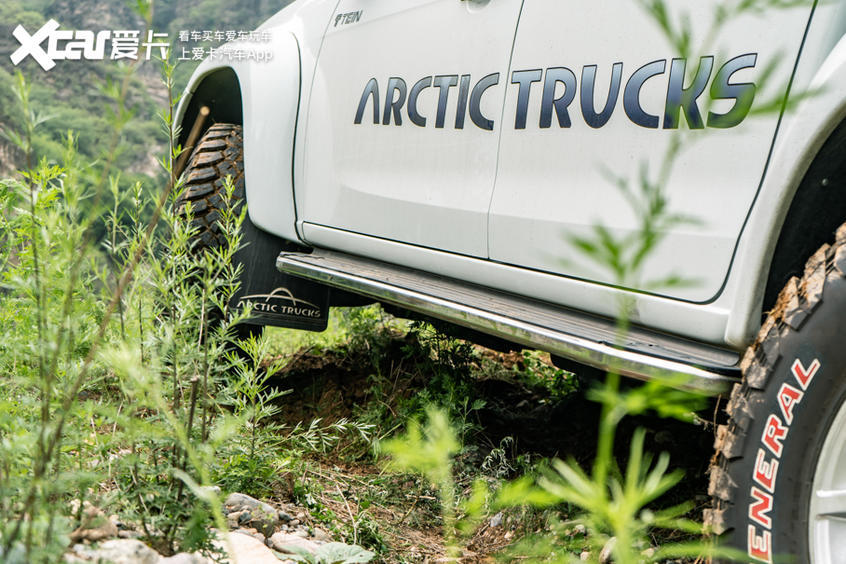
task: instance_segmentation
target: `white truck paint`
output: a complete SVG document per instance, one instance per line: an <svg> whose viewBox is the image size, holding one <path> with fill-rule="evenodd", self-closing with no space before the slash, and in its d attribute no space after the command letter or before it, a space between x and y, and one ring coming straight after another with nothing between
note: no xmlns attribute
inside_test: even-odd
<svg viewBox="0 0 846 564"><path fill-rule="evenodd" d="M298 0L261 27L273 31L275 55L272 63L233 63L243 94L248 210L256 225L283 238L384 260L604 315L614 315L622 290L563 241L564 233L582 233L597 220L622 235L636 227L624 200L602 173L602 165L622 175L634 175L641 161L657 165L670 134L662 125L674 50L633 1L610 2L409 0ZM794 73L793 92L819 85L823 90L780 119L749 116L734 128L691 131L694 142L682 156L668 186L672 209L701 219L700 225L675 227L644 270L644 281L676 272L700 280L695 286L635 295L634 320L648 327L709 342L743 348L757 328L768 265L789 203L816 150L846 112L846 49L840 40L846 27L842 2L799 7L764 17L747 17L724 28L707 53L715 58L700 108L704 114L711 84L721 66L734 57L756 53L755 65L732 73L731 83L757 82L770 62L777 62L771 80L755 94L758 102L775 97ZM572 126L561 128L553 111L551 128L539 128L543 81L531 84L525 130L515 128L520 85L512 83L513 71L567 67L581 86L584 66L596 65L595 106L604 103L613 64L623 63L621 90L614 113L602 128L588 127L581 113L579 92L568 108ZM645 81L638 100L646 113L660 117L658 128L641 127L626 114L623 101L627 79L642 65L665 60L664 71ZM479 113L495 123L491 131L480 128L465 114L463 129L455 128L464 76L469 74L467 96L480 79L496 72L500 77L480 98ZM403 78L407 90L398 125L392 107L385 116L385 92L391 78ZM374 124L372 99L367 101L360 124L353 123L367 83L375 77L379 87L378 125ZM416 104L425 127L412 122L406 99L415 83L430 76L433 85L420 88ZM189 92L208 74L224 64L207 61L194 73ZM697 18L706 18L715 3L711 0L683 8ZM435 77L456 75L456 85L435 87ZM718 100L710 110L725 114L735 100ZM436 127L442 91L447 91L442 128ZM556 85L555 98L564 94L563 84Z"/></svg>
<svg viewBox="0 0 846 564"><path fill-rule="evenodd" d="M482 10L470 11L467 3L426 0L340 0L335 13L363 13L362 19L354 24L333 26L326 33L313 88L306 135L310 150L306 153L303 173L306 190L298 191L297 207L304 222L464 255L488 258L487 216L495 181L499 127L493 133L474 126L468 116L462 129L455 129L460 74L470 74L475 80L492 73L507 74L514 32L520 11L520 1L492 2ZM504 80L487 91L482 99L482 113L500 118L506 86ZM363 108L361 123L354 123L364 88L375 77L379 89ZM398 111L385 110L389 96L406 101ZM416 125L408 111L411 99L420 114ZM388 87L403 81L405 92ZM423 78L419 91L413 85Z"/></svg>

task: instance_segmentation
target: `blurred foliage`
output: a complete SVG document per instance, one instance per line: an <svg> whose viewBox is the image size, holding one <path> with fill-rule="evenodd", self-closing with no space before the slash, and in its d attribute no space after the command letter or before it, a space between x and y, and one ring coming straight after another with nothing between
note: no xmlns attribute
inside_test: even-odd
<svg viewBox="0 0 846 564"><path fill-rule="evenodd" d="M63 29L81 29L102 30L137 29L143 33L146 25L136 12L136 0L4 0L0 5L0 126L4 130L19 130L24 122L13 96L13 70L20 69L32 87L32 105L52 118L39 129L33 140L34 152L53 162L60 160L68 130L74 130L79 156L95 163L80 180L92 182L103 156L110 151L111 130L106 115L112 105L105 91L109 85L121 80L124 65L114 61L75 61L71 64L58 64L47 73L29 57L17 67L12 67L9 56L19 46L11 31L19 24L32 34L51 18L59 22ZM130 82L126 98L134 117L122 131L115 167L122 171L125 182L161 180L163 173L154 156L164 152L166 141L155 112L166 103L166 94L162 87L159 66L155 61L142 61ZM286 6L291 0L246 0L242 1L206 0L155 0L152 5L152 30L167 33L178 54L179 30L253 30L263 21ZM0 138L0 174L10 174L13 170L24 168L23 155L13 150ZM178 64L174 74L175 90L181 92L198 63L186 61Z"/></svg>

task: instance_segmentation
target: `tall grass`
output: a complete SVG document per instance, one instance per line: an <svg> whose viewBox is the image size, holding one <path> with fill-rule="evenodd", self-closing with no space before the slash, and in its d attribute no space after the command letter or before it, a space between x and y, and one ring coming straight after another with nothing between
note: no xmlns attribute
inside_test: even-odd
<svg viewBox="0 0 846 564"><path fill-rule="evenodd" d="M210 549L209 522L226 528L212 491L196 487L210 482L215 451L251 418L253 408L237 417L226 415L214 399L232 362L233 327L249 313L231 311L228 304L237 287L238 271L231 258L240 245L240 226L246 210L235 205L229 183L220 222L226 243L206 253L196 252L189 217L176 215L172 205L182 186L172 168L182 149L174 145L173 109L178 100L173 95L160 117L170 148L162 163L167 186L124 186L111 165L120 147L120 131L132 116L125 103L130 67L123 83L104 86L113 101L109 113L114 142L99 163L82 162L76 151L76 137L68 132L62 163L49 162L33 154L32 134L47 119L30 107L29 86L19 73L15 91L25 120L22 132L3 132L25 155L26 166L16 177L0 181L0 238L3 242L2 266L0 369L0 560L28 562L52 562L66 549L87 502L117 510L137 521L146 540L166 553L181 549ZM80 172L90 166L98 169L99 182L86 184ZM163 61L164 84L172 91L174 66ZM211 503L186 503L188 496L198 496Z"/></svg>

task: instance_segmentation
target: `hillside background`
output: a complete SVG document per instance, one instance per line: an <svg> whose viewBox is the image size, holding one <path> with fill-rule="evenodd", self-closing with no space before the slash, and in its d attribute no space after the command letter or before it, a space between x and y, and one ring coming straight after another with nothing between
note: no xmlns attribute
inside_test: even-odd
<svg viewBox="0 0 846 564"><path fill-rule="evenodd" d="M72 129L78 137L78 151L88 160L95 161L105 154L111 133L107 120L107 108L112 104L102 92L103 85L119 76L119 64L115 61L59 61L53 69L45 71L29 57L17 67L12 66L10 55L19 45L11 31L20 23L32 35L51 17L59 22L63 29L112 30L145 28L144 23L134 9L136 0L1 0L0 5L0 129L19 130L22 117L12 89L15 70L20 69L32 87L31 97L36 111L52 117L39 130L34 141L36 154L58 161L62 154L62 138ZM166 106L167 94L162 83L159 67L153 60L139 65L129 90L128 104L134 111L134 118L123 131L117 169L122 171L123 181L149 180L161 174L157 159L164 154L165 138L156 112ZM168 32L171 43L177 46L173 56L179 56L178 35L180 30L251 30L293 0L155 0L153 7L153 29L157 32ZM7 176L24 165L22 155L0 135L0 176ZM177 70L177 88L180 93L197 63L182 62Z"/></svg>

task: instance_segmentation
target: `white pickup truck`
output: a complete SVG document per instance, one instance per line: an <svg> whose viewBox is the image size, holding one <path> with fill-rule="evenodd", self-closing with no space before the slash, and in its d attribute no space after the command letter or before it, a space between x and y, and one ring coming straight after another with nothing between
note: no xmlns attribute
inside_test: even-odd
<svg viewBox="0 0 846 564"><path fill-rule="evenodd" d="M252 303L256 323L321 330L330 306L379 301L389 308L457 324L469 332L548 351L564 366L584 366L730 396L727 423L718 430L706 523L756 562L770 562L780 554L816 564L846 563L846 224L846 1L708 0L664 4L655 0L298 0L262 25L273 56L206 59L194 73L178 111L182 143L192 145L181 201L192 201L199 238L214 242L224 176L231 175L249 210L240 301ZM650 230L654 247L638 264L638 277L624 277L601 260L602 241L636 240ZM614 340L620 297L628 297L631 327L622 344ZM647 205L665 206L667 213L697 220L650 223ZM203 107L210 111L197 143L186 143ZM683 42L706 51L681 56ZM655 284L680 278L691 284Z"/></svg>

